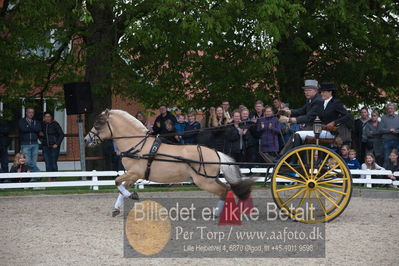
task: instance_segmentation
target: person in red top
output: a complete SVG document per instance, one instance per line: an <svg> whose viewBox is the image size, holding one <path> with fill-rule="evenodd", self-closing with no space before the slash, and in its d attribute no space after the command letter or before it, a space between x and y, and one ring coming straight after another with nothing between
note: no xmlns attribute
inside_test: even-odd
<svg viewBox="0 0 399 266"><path fill-rule="evenodd" d="M26 159L25 154L21 153L17 153L15 156L14 162L10 170L10 173L16 173L31 172L31 171L30 167L26 164ZM20 182L29 182L30 179L28 178L21 178L17 181Z"/></svg>

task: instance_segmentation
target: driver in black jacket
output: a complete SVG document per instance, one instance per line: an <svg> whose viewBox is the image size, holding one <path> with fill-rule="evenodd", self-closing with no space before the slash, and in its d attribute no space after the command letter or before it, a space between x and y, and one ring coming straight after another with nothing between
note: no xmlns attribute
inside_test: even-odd
<svg viewBox="0 0 399 266"><path fill-rule="evenodd" d="M289 122L291 123L304 124L308 127L312 125L315 118L315 114L317 113L318 107L323 100L321 96L318 92L319 87L317 80L305 80L305 84L303 88L306 99L305 105L298 109L286 110L282 112L289 116L290 116Z"/></svg>

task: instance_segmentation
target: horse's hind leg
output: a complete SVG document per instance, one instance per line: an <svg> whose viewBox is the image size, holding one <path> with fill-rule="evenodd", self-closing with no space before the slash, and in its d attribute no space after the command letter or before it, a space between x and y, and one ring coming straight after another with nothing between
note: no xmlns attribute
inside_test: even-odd
<svg viewBox="0 0 399 266"><path fill-rule="evenodd" d="M214 178L206 178L199 175L196 175L192 177L195 184L202 189L218 196L219 198L214 214L218 218L221 214L225 201L227 193L229 189L229 186L219 181L218 179Z"/></svg>
<svg viewBox="0 0 399 266"><path fill-rule="evenodd" d="M215 178L206 178L199 175L196 175L192 177L192 178L195 184L202 189L216 195L221 199L225 200L228 190L228 186Z"/></svg>

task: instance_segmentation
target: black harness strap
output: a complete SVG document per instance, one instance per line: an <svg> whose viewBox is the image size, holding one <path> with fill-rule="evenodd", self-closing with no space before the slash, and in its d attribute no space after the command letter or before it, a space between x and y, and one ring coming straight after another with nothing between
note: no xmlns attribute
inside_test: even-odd
<svg viewBox="0 0 399 266"><path fill-rule="evenodd" d="M199 160L194 162L199 164L198 170L194 168L192 160L190 160L184 159L184 160L190 167L195 173L201 176L208 178L217 178L219 175L219 173L213 176L211 176L207 174L205 164L209 164L208 162L204 162L202 150L202 146L198 145L197 146L197 150L199 154ZM215 152L218 155L219 161L214 164L220 164L220 157L216 150ZM201 170L201 169L203 169L202 173Z"/></svg>
<svg viewBox="0 0 399 266"><path fill-rule="evenodd" d="M201 163L199 165L198 173L201 173L201 167L203 170L203 172L206 177L207 175L207 174L204 162L201 146L199 145L197 145L197 150L199 154L199 160Z"/></svg>
<svg viewBox="0 0 399 266"><path fill-rule="evenodd" d="M146 142L149 137L149 133L147 133L147 135L139 142L134 146L129 149L125 152L122 152L121 155L123 157L137 158L135 157L128 156L133 154L134 155L142 151L143 148ZM136 148L141 145L141 147L137 149ZM156 138L158 138L157 136Z"/></svg>
<svg viewBox="0 0 399 266"><path fill-rule="evenodd" d="M157 153L159 148L161 144L162 143L160 138L158 137L156 137L151 147L150 152L148 155L147 162L147 167L145 173L145 177L144 175L145 180L148 180L151 170L151 166Z"/></svg>

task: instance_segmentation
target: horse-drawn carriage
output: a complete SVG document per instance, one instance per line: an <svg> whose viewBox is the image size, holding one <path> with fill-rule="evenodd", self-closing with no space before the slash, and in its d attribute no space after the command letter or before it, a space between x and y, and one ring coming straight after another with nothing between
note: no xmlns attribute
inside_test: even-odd
<svg viewBox="0 0 399 266"><path fill-rule="evenodd" d="M113 139L121 153L126 173L116 179L116 185L123 190L122 181L128 187L139 179L145 179L162 183L182 182L190 179L199 187L218 196L223 201L226 197L227 192L231 189L239 198L244 199L248 197L251 191L252 179L243 179L240 172L239 165L251 166L253 163L236 162L227 155L202 146L194 145L177 145L161 144L155 136L150 136L147 129L136 119L124 111L116 110L107 110L102 112L85 140L88 145L96 145L104 139ZM295 220L306 223L327 222L339 216L347 206L351 197L352 183L350 172L342 158L333 151L325 147L318 145L318 135L321 130L321 125L316 124L314 128L317 144L315 145L309 144L296 147L287 152L275 163L255 163L267 169L265 177L265 182L270 179L273 198L277 206ZM228 184L224 184L218 180L219 174L223 174ZM313 215L304 215L303 210L310 207Z"/></svg>

